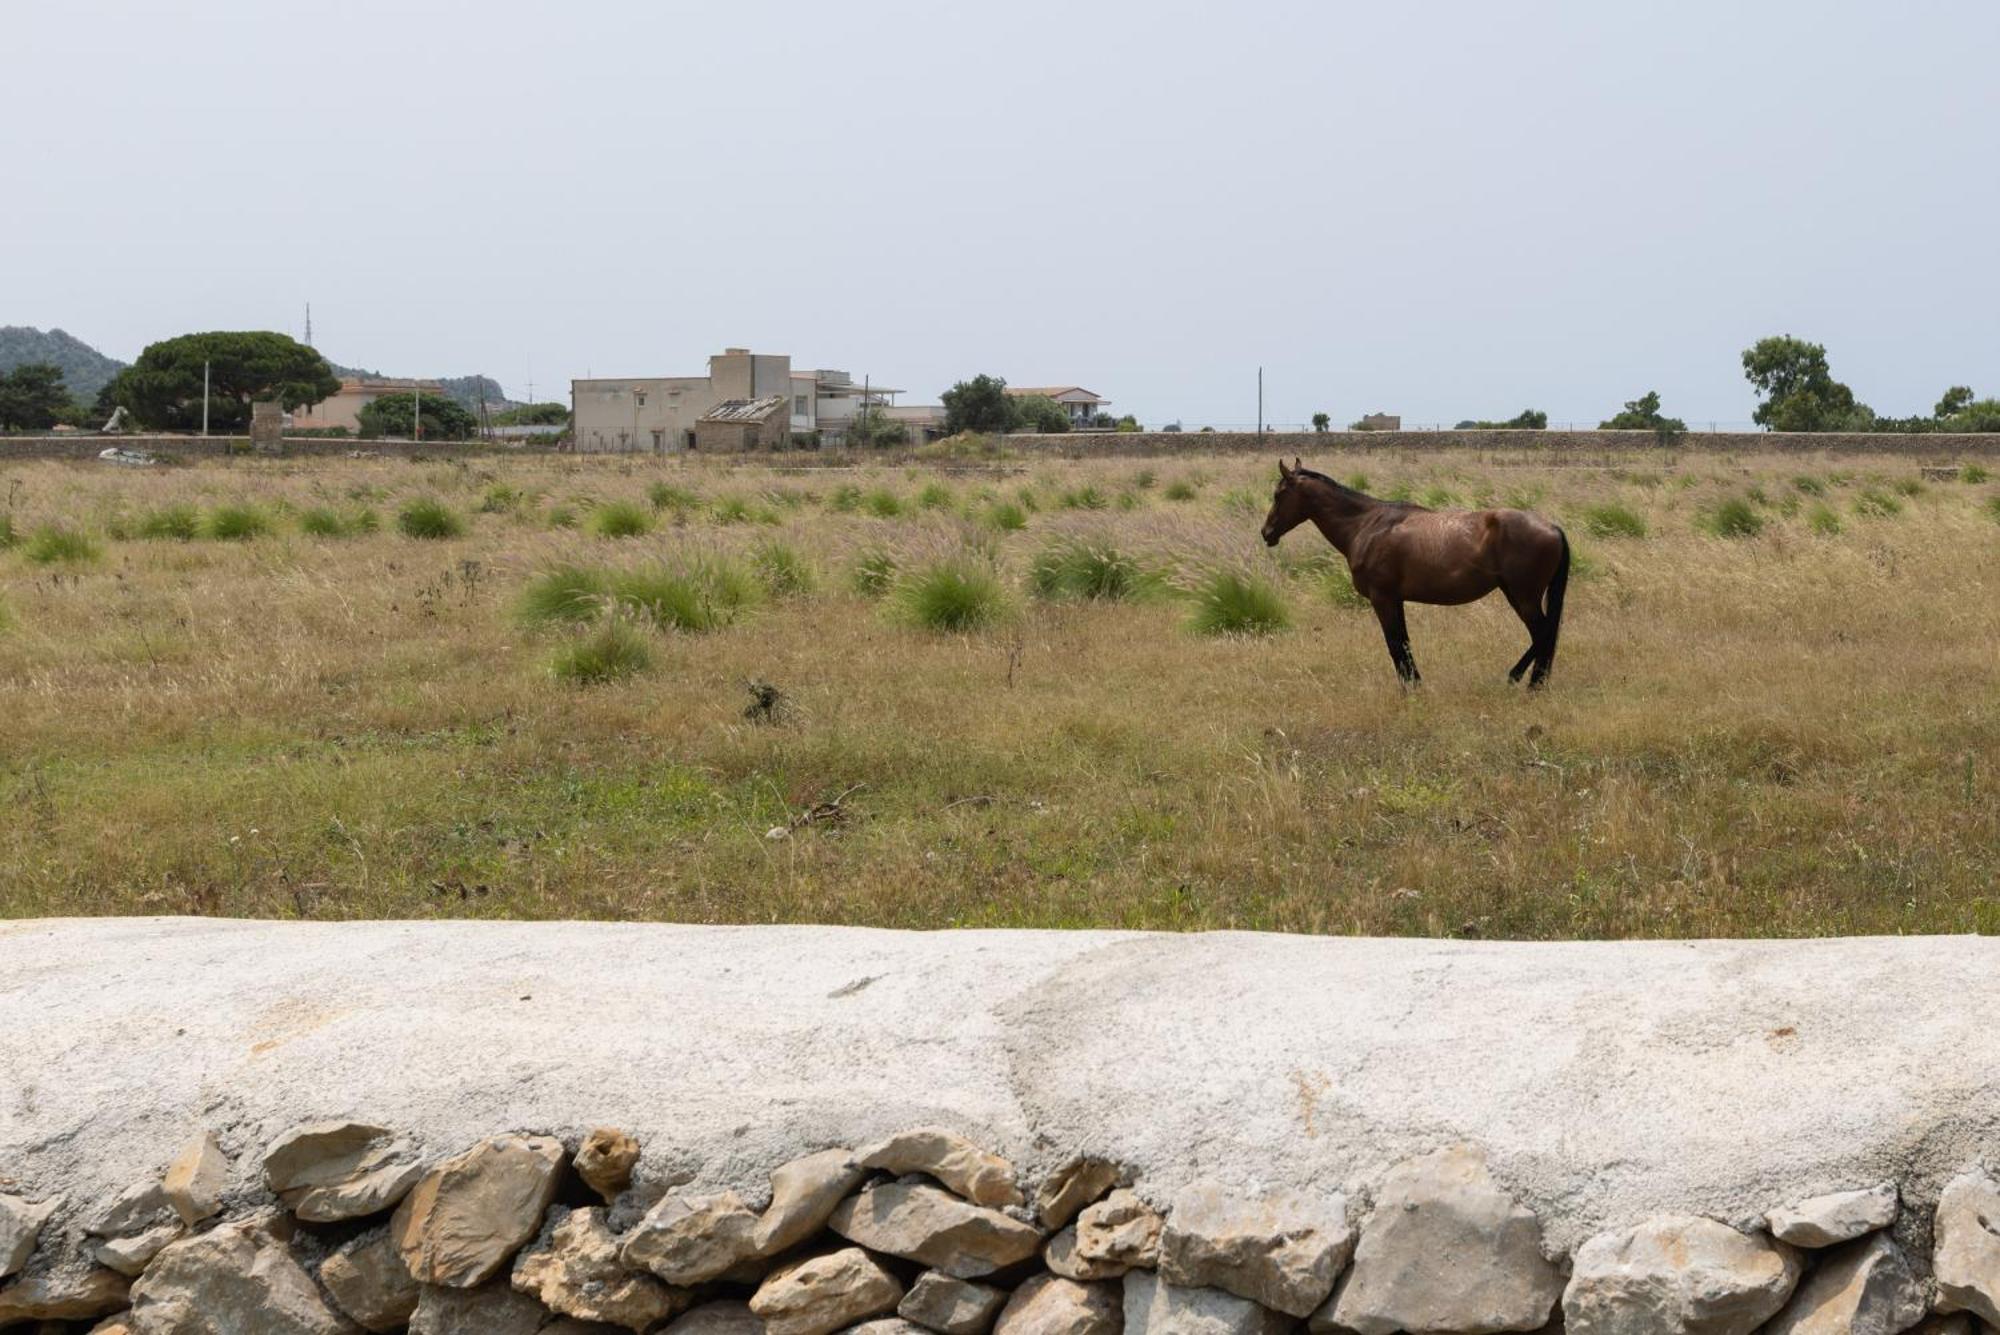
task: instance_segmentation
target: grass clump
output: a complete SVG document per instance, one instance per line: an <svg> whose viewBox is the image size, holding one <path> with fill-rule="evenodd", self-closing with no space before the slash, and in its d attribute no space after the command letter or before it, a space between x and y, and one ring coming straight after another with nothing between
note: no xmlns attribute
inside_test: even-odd
<svg viewBox="0 0 2000 1335"><path fill-rule="evenodd" d="M1647 525L1643 517L1634 510L1617 500L1585 506L1582 511L1583 529L1590 535L1596 537L1614 537L1643 538L1647 535Z"/></svg>
<svg viewBox="0 0 2000 1335"><path fill-rule="evenodd" d="M173 504L148 512L140 518L135 531L140 538L154 540L190 541L199 536L201 529L201 518L193 506L184 504Z"/></svg>
<svg viewBox="0 0 2000 1335"><path fill-rule="evenodd" d="M0 514L0 551L11 549L19 540L11 514Z"/></svg>
<svg viewBox="0 0 2000 1335"><path fill-rule="evenodd" d="M1995 495L1988 498L1984 508L1989 517L2000 523L2000 495Z"/></svg>
<svg viewBox="0 0 2000 1335"><path fill-rule="evenodd" d="M344 515L329 507L310 507L299 515L300 530L308 536L334 538L342 538L372 533L378 530L380 521L374 510L363 508Z"/></svg>
<svg viewBox="0 0 2000 1335"><path fill-rule="evenodd" d="M601 615L611 600L612 584L605 572L574 566L562 566L550 570L531 581L523 591L516 608L519 619L532 624L589 622Z"/></svg>
<svg viewBox="0 0 2000 1335"><path fill-rule="evenodd" d="M1196 487L1186 480L1175 480L1167 485L1161 492L1163 499L1175 502L1184 502L1194 500L1198 493Z"/></svg>
<svg viewBox="0 0 2000 1335"><path fill-rule="evenodd" d="M518 509L524 500L523 494L518 490L504 483L496 483L488 488L476 509L478 513L495 514L509 513Z"/></svg>
<svg viewBox="0 0 2000 1335"><path fill-rule="evenodd" d="M559 505L551 508L547 517L548 528L558 530L573 530L579 526L580 518L576 510L569 505Z"/></svg>
<svg viewBox="0 0 2000 1335"><path fill-rule="evenodd" d="M923 487L916 498L918 507L925 510L936 510L950 507L954 500L954 495L950 488L939 482L932 482Z"/></svg>
<svg viewBox="0 0 2000 1335"><path fill-rule="evenodd" d="M591 514L590 530L601 538L614 539L644 536L652 531L654 524L653 514L636 503L624 501L613 501L600 506Z"/></svg>
<svg viewBox="0 0 2000 1335"><path fill-rule="evenodd" d="M758 599L759 591L755 577L734 562L700 561L683 568L653 567L610 576L611 595L622 605L649 618L658 628L702 634L725 627Z"/></svg>
<svg viewBox="0 0 2000 1335"><path fill-rule="evenodd" d="M661 481L652 484L648 489L648 500L654 510L663 511L685 512L698 508L700 502L698 496L688 489Z"/></svg>
<svg viewBox="0 0 2000 1335"><path fill-rule="evenodd" d="M869 515L878 518L893 518L902 514L904 507L900 498L886 489L878 488L868 492L863 499L863 505Z"/></svg>
<svg viewBox="0 0 2000 1335"><path fill-rule="evenodd" d="M811 565L794 547L780 542L765 542L752 553L752 565L763 591L769 596L779 598L809 595L817 585L817 577Z"/></svg>
<svg viewBox="0 0 2000 1335"><path fill-rule="evenodd" d="M1024 530L1028 521L1027 512L1017 503L1010 501L998 501L985 512L984 519L988 526L999 532L1014 532Z"/></svg>
<svg viewBox="0 0 2000 1335"><path fill-rule="evenodd" d="M1899 478L1893 484L1893 489L1901 495L1908 497L1914 497L1923 493L1924 489L1922 482L1915 478Z"/></svg>
<svg viewBox="0 0 2000 1335"><path fill-rule="evenodd" d="M38 528L28 539L22 551L28 560L37 564L78 564L93 561L100 555L97 544L82 532L54 525Z"/></svg>
<svg viewBox="0 0 2000 1335"><path fill-rule="evenodd" d="M1853 508L1857 514L1872 518L1892 518L1900 514L1903 508L1902 503L1896 496L1871 486L1862 490L1853 500Z"/></svg>
<svg viewBox="0 0 2000 1335"><path fill-rule="evenodd" d="M441 501L433 498L421 498L405 504L398 513L397 524L399 531L408 537L423 540L441 540L461 537L465 530L464 521Z"/></svg>
<svg viewBox="0 0 2000 1335"><path fill-rule="evenodd" d="M271 530L271 523L260 510L248 505L233 504L218 507L208 515L205 526L207 536L217 541L246 541L268 534Z"/></svg>
<svg viewBox="0 0 2000 1335"><path fill-rule="evenodd" d="M1363 609L1371 605L1355 588L1350 570L1344 560L1330 564L1320 576L1319 587L1328 600L1337 607L1349 609Z"/></svg>
<svg viewBox="0 0 2000 1335"><path fill-rule="evenodd" d="M1978 463L1967 463L1960 469L1959 480L1964 483L1971 484L1979 484L1988 481L1991 475L1988 469Z"/></svg>
<svg viewBox="0 0 2000 1335"><path fill-rule="evenodd" d="M1061 493L1059 501L1062 508L1092 511L1100 511L1109 508L1111 502L1102 490L1094 485L1088 484L1082 487L1068 490Z"/></svg>
<svg viewBox="0 0 2000 1335"><path fill-rule="evenodd" d="M976 630L1001 620L1009 609L1005 592L990 563L970 554L962 554L931 563L908 574L895 588L895 606L906 623L928 630L951 633Z"/></svg>
<svg viewBox="0 0 2000 1335"><path fill-rule="evenodd" d="M827 499L826 505L829 510L836 513L854 513L860 509L863 493L858 486L850 483L837 486Z"/></svg>
<svg viewBox="0 0 2000 1335"><path fill-rule="evenodd" d="M1792 479L1794 488L1804 494L1814 496L1824 495L1826 488L1825 482L1813 475L1799 475Z"/></svg>
<svg viewBox="0 0 2000 1335"><path fill-rule="evenodd" d="M1842 523L1836 512L1822 501L1814 504L1806 514L1806 521L1809 531L1820 536L1837 536L1842 530Z"/></svg>
<svg viewBox="0 0 2000 1335"><path fill-rule="evenodd" d="M575 686L599 685L637 674L651 665L652 650L644 634L624 619L610 616L585 634L558 649L551 660L550 672L559 680Z"/></svg>
<svg viewBox="0 0 2000 1335"><path fill-rule="evenodd" d="M1288 628L1291 618L1279 589L1263 575L1223 567L1208 572L1192 589L1196 607L1187 625L1194 633L1202 635L1264 635Z"/></svg>
<svg viewBox="0 0 2000 1335"><path fill-rule="evenodd" d="M1054 543L1036 555L1030 567L1029 577L1031 590L1040 598L1106 601L1127 601L1143 595L1151 581L1137 559L1107 544L1072 539Z"/></svg>
<svg viewBox="0 0 2000 1335"><path fill-rule="evenodd" d="M1749 500L1741 497L1729 497L1716 504L1698 518L1697 525L1702 531L1719 538L1745 538L1757 536L1764 528L1764 520Z"/></svg>
<svg viewBox="0 0 2000 1335"><path fill-rule="evenodd" d="M854 591L864 597L877 598L884 596L893 585L899 565L894 556L886 551L876 550L862 553L850 574L850 584Z"/></svg>
<svg viewBox="0 0 2000 1335"><path fill-rule="evenodd" d="M1440 485L1433 485L1426 488L1421 494L1420 503L1428 508L1435 509L1451 508L1458 503L1458 499L1454 493Z"/></svg>

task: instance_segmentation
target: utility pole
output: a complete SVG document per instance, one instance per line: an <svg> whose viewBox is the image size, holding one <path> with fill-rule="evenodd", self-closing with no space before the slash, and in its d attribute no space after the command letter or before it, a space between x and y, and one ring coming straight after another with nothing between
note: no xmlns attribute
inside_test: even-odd
<svg viewBox="0 0 2000 1335"><path fill-rule="evenodd" d="M1257 435L1261 443L1264 432L1264 392L1263 369L1260 365L1257 374Z"/></svg>
<svg viewBox="0 0 2000 1335"><path fill-rule="evenodd" d="M205 438L209 435L210 368L210 360L204 359L204 385L202 423L201 435Z"/></svg>
<svg viewBox="0 0 2000 1335"><path fill-rule="evenodd" d="M412 398L413 402L413 441L420 442L421 438L421 399L420 392L413 388Z"/></svg>

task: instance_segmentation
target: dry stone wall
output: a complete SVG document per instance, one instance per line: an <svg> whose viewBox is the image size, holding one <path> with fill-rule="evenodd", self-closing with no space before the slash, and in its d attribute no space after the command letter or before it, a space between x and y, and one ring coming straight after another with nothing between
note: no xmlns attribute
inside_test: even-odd
<svg viewBox="0 0 2000 1335"><path fill-rule="evenodd" d="M2000 456L2000 433L1889 434L1885 433L1688 432L1665 444L1649 430L1460 430L1303 433L1193 432L1010 434L1003 439L1009 448L1055 457L1155 456L1207 452L1299 455L1308 460L1366 452L1421 454L1449 450L1511 452L1524 451L1579 458L1677 452L1729 454L1798 453L1902 455L1913 459L1947 461L1960 458Z"/></svg>
<svg viewBox="0 0 2000 1335"><path fill-rule="evenodd" d="M1484 1335L1562 1329L1576 1335L1889 1335L1926 1326L1928 1335L1972 1335L1972 1320L2000 1324L2000 1184L1976 1167L1951 1181L1935 1208L1928 1257L1905 1251L1894 1181L1775 1203L1763 1218L1742 1228L1700 1215L1663 1215L1592 1236L1568 1256L1552 1250L1535 1214L1495 1180L1478 1145L1456 1143L1394 1165L1363 1197L1195 1184L1158 1196L1125 1165L1075 1155L1038 1182L947 1126L915 1127L870 1146L829 1148L773 1166L763 1183L710 1193L649 1170L644 1145L617 1128L596 1128L569 1143L547 1135L505 1133L432 1160L391 1127L320 1122L235 1153L201 1129L170 1162L104 1202L68 1202L57 1185L15 1179L0 1200L0 1325L110 1335L388 1335L613 1335L616 1331L704 1335L1247 1335L1304 1331L1319 1335Z"/></svg>

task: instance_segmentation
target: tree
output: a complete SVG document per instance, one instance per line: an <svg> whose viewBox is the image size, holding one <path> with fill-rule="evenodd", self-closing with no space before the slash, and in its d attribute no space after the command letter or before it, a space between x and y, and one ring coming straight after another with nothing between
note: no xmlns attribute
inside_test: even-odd
<svg viewBox="0 0 2000 1335"><path fill-rule="evenodd" d="M1955 386L1948 389L1935 406L1933 416L1937 419L1942 420L1955 416L1974 402L1974 391L1968 386Z"/></svg>
<svg viewBox="0 0 2000 1335"><path fill-rule="evenodd" d="M1005 379L981 373L969 380L958 382L940 397L946 411L945 432L950 435L968 431L987 432L1003 432L1013 430L1018 420L1015 400L1005 393Z"/></svg>
<svg viewBox="0 0 2000 1335"><path fill-rule="evenodd" d="M909 444L908 423L889 417L881 406L869 406L856 413L848 429L848 437L853 444L866 447L895 448Z"/></svg>
<svg viewBox="0 0 2000 1335"><path fill-rule="evenodd" d="M1331 418L1328 413L1321 411L1313 414L1311 421L1315 432L1322 433L1329 431Z"/></svg>
<svg viewBox="0 0 2000 1335"><path fill-rule="evenodd" d="M493 424L497 426L528 425L558 425L566 423L570 417L567 404L552 402L526 404L496 413L492 417Z"/></svg>
<svg viewBox="0 0 2000 1335"><path fill-rule="evenodd" d="M1741 354L1745 375L1763 401L1752 416L1757 423L1779 432L1824 431L1863 429L1873 421L1873 413L1857 401L1849 387L1832 379L1824 347L1786 335L1764 338Z"/></svg>
<svg viewBox="0 0 2000 1335"><path fill-rule="evenodd" d="M1043 433L1064 433L1070 431L1070 418L1068 412L1052 398L1044 395L1024 395L1013 399L1019 429Z"/></svg>
<svg viewBox="0 0 2000 1335"><path fill-rule="evenodd" d="M1663 416L1660 411L1660 396L1657 391L1649 391L1638 399L1626 402L1621 412L1600 424L1600 429L1617 430L1652 430L1664 443L1685 434L1686 426L1683 420Z"/></svg>
<svg viewBox="0 0 2000 1335"><path fill-rule="evenodd" d="M1118 418L1113 429L1119 433L1137 433L1141 431L1141 426L1135 416L1128 414Z"/></svg>
<svg viewBox="0 0 2000 1335"><path fill-rule="evenodd" d="M413 418L420 398L421 420L416 424L423 440L463 440L472 436L477 426L475 416L454 400L437 393L390 395L375 399L363 407L357 416L360 435L372 438L412 438Z"/></svg>
<svg viewBox="0 0 2000 1335"><path fill-rule="evenodd" d="M48 430L71 408L71 401L60 368L48 363L33 363L20 366L0 377L0 430Z"/></svg>
<svg viewBox="0 0 2000 1335"><path fill-rule="evenodd" d="M1547 429L1547 413L1541 410L1527 409L1508 421L1464 420L1457 423L1455 429Z"/></svg>
<svg viewBox="0 0 2000 1335"><path fill-rule="evenodd" d="M322 401L338 391L339 381L319 352L282 334L256 331L188 334L149 345L110 385L110 399L128 409L143 425L158 429L197 429L202 425L204 363L209 367L209 425L212 430L230 431L248 426L253 401L278 401L287 411Z"/></svg>

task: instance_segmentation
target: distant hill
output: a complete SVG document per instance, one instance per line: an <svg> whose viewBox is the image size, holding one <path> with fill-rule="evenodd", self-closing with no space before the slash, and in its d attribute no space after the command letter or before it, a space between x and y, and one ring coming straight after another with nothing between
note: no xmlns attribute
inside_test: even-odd
<svg viewBox="0 0 2000 1335"><path fill-rule="evenodd" d="M61 329L43 331L29 327L0 326L0 373L25 364L45 363L55 365L63 372L65 383L71 395L87 404L93 402L97 394L126 364L103 354Z"/></svg>

